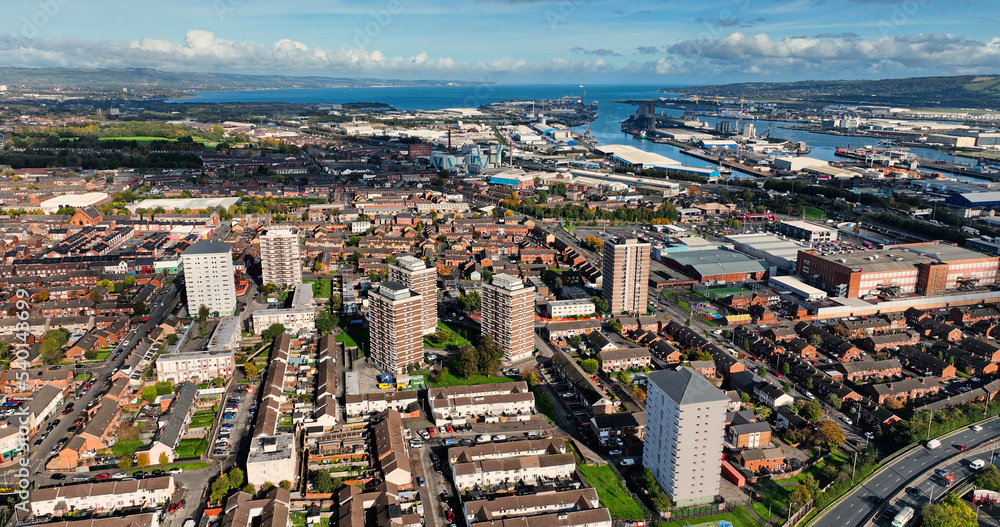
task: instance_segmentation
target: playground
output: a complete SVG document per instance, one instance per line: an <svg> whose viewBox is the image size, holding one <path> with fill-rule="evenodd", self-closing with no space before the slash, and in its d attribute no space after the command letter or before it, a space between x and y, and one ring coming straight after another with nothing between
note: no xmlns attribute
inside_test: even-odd
<svg viewBox="0 0 1000 527"><path fill-rule="evenodd" d="M724 315L719 313L718 308L707 302L695 302L690 304L689 304L692 311L696 313L706 320L716 322L720 321Z"/></svg>

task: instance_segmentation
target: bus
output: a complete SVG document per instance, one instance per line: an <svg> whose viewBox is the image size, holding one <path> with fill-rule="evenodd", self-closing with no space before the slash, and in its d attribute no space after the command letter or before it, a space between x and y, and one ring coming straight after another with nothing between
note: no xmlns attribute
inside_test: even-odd
<svg viewBox="0 0 1000 527"><path fill-rule="evenodd" d="M896 515L892 521L892 527L903 527L913 518L914 514L914 509L908 506L906 506Z"/></svg>
<svg viewBox="0 0 1000 527"><path fill-rule="evenodd" d="M380 389L388 389L392 387L392 383L393 379L391 375L387 373L377 375L378 387Z"/></svg>

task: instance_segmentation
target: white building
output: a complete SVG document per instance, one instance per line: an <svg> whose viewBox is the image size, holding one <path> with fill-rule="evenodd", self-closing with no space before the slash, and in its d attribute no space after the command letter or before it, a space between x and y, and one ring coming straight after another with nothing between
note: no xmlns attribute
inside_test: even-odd
<svg viewBox="0 0 1000 527"><path fill-rule="evenodd" d="M294 434L278 434L274 435L262 435L253 437L246 463L246 476L248 482L258 488L269 482L277 486L282 481L286 480L294 483L296 479L296 461L295 438Z"/></svg>
<svg viewBox="0 0 1000 527"><path fill-rule="evenodd" d="M235 370L234 350L230 350L214 352L206 351L159 355L156 360L156 373L157 381L172 381L175 385L188 381L195 383L206 382L218 377L229 379Z"/></svg>
<svg viewBox="0 0 1000 527"><path fill-rule="evenodd" d="M687 366L674 369L657 371L647 375L646 428L643 453L643 465L651 470L660 487L669 494L675 504L681 506L712 502L719 492L725 421L729 398L699 373Z"/></svg>
<svg viewBox="0 0 1000 527"><path fill-rule="evenodd" d="M550 318L563 318L575 316L586 316L596 313L595 305L592 301L584 299L573 299L571 300L560 300L547 302L547 308Z"/></svg>
<svg viewBox="0 0 1000 527"><path fill-rule="evenodd" d="M270 228L266 233L260 236L260 254L262 269L262 283L267 284L274 284L280 287L295 286L302 282L302 264L300 257L298 230L289 228Z"/></svg>
<svg viewBox="0 0 1000 527"><path fill-rule="evenodd" d="M435 423L450 424L461 424L483 417L488 421L496 421L501 414L516 419L528 419L535 411L534 397L523 381L485 385L465 386L431 389L428 395L432 419Z"/></svg>
<svg viewBox="0 0 1000 527"><path fill-rule="evenodd" d="M211 313L216 313L220 316L229 316L235 312L236 306L235 281L231 246L212 240L205 240L196 243L188 248L182 255L188 301L188 311L191 316L197 316L200 306L204 305L208 307Z"/></svg>
<svg viewBox="0 0 1000 527"><path fill-rule="evenodd" d="M540 478L551 479L568 478L577 470L573 453L516 457L497 460L486 460L452 464L452 473L456 489L460 490L483 486L524 481L528 485L536 484Z"/></svg>
<svg viewBox="0 0 1000 527"><path fill-rule="evenodd" d="M30 497L30 504L33 516L38 517L64 513L74 510L92 510L104 512L131 507L149 508L161 505L170 500L175 490L173 476L165 476L132 481L109 480L104 482L43 488L34 490Z"/></svg>
<svg viewBox="0 0 1000 527"><path fill-rule="evenodd" d="M67 194L51 198L40 203L38 208L47 213L56 213L60 207L70 207L79 208L101 204L109 200L109 194L102 192L90 192L81 194Z"/></svg>
<svg viewBox="0 0 1000 527"><path fill-rule="evenodd" d="M207 344L207 351L214 352L234 350L239 348L242 338L241 328L242 324L240 317L236 316L230 316L221 318L216 326Z"/></svg>
<svg viewBox="0 0 1000 527"><path fill-rule="evenodd" d="M260 309L253 312L252 323L254 333L260 335L273 324L281 324L285 326L287 332L295 334L303 330L313 330L315 326L315 309L312 305L312 284L298 284L293 294L292 307L280 309Z"/></svg>

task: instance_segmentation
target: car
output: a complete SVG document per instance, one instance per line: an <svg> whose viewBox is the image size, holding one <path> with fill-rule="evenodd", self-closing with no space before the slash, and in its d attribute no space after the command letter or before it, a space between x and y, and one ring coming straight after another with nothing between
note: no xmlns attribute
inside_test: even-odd
<svg viewBox="0 0 1000 527"><path fill-rule="evenodd" d="M621 455L623 451L615 449L617 450L611 450L609 453L609 455Z"/></svg>
<svg viewBox="0 0 1000 527"><path fill-rule="evenodd" d="M175 512L177 508L176 504L170 504L168 508L168 512L171 513Z"/></svg>
<svg viewBox="0 0 1000 527"><path fill-rule="evenodd" d="M620 464L623 466L631 466L635 464L635 460L631 458L629 458L621 460Z"/></svg>
<svg viewBox="0 0 1000 527"><path fill-rule="evenodd" d="M73 409L71 408L66 408L62 412L61 411L62 415L67 415L73 412Z"/></svg>
<svg viewBox="0 0 1000 527"><path fill-rule="evenodd" d="M969 468L972 470L979 470L986 466L986 462L982 459L976 459L969 464Z"/></svg>
<svg viewBox="0 0 1000 527"><path fill-rule="evenodd" d="M224 419L229 420L235 419L236 415L232 413L225 413L224 415Z"/></svg>
<svg viewBox="0 0 1000 527"><path fill-rule="evenodd" d="M56 480L64 480L66 479L66 475L62 473L56 473L52 474L51 479Z"/></svg>
<svg viewBox="0 0 1000 527"><path fill-rule="evenodd" d="M941 468L935 472L936 474L937 475L941 477L945 477L949 475L950 474L950 470L946 468Z"/></svg>
<svg viewBox="0 0 1000 527"><path fill-rule="evenodd" d="M872 496L871 499L872 504L876 505L880 505L885 502L884 498L883 498L876 496Z"/></svg>
<svg viewBox="0 0 1000 527"><path fill-rule="evenodd" d="M476 442L479 443L485 443L490 441L491 440L491 436L487 434L483 434L478 436L477 435Z"/></svg>
<svg viewBox="0 0 1000 527"><path fill-rule="evenodd" d="M74 407L74 403L72 402L70 402L66 404L67 409L68 408L72 408Z"/></svg>
<svg viewBox="0 0 1000 527"><path fill-rule="evenodd" d="M442 502L447 502L449 498L449 494L447 489L445 489L441 492L440 496Z"/></svg>
<svg viewBox="0 0 1000 527"><path fill-rule="evenodd" d="M978 432L983 430L983 427L980 425L976 425L972 426L971 430L974 431Z"/></svg>
<svg viewBox="0 0 1000 527"><path fill-rule="evenodd" d="M497 434L499 435L493 435L492 437L492 441L501 441L506 440L506 435L502 434Z"/></svg>
<svg viewBox="0 0 1000 527"><path fill-rule="evenodd" d="M227 453L226 450L219 448L218 448L213 451L214 456L215 455L224 455Z"/></svg>
<svg viewBox="0 0 1000 527"><path fill-rule="evenodd" d="M450 438L448 438L443 440L443 444L446 446L451 446L456 444L455 440Z"/></svg>
<svg viewBox="0 0 1000 527"><path fill-rule="evenodd" d="M452 426L447 426L446 429L447 432L450 433L454 433L454 430Z"/></svg>
<svg viewBox="0 0 1000 527"><path fill-rule="evenodd" d="M52 446L49 452L50 455L54 455L58 453L59 451L59 446L57 445L53 445L55 446Z"/></svg>
<svg viewBox="0 0 1000 527"><path fill-rule="evenodd" d="M423 446L423 442L419 439L414 438L410 440L409 444L411 448L420 448Z"/></svg>
<svg viewBox="0 0 1000 527"><path fill-rule="evenodd" d="M560 395L564 398L572 398L573 396L573 394L569 392L567 392Z"/></svg>
<svg viewBox="0 0 1000 527"><path fill-rule="evenodd" d="M103 480L108 479L110 478L110 474L106 473L101 473L93 477L96 480Z"/></svg>
<svg viewBox="0 0 1000 527"><path fill-rule="evenodd" d="M874 434L872 432L868 431L867 430L864 434L865 437L870 440L874 438Z"/></svg>
<svg viewBox="0 0 1000 527"><path fill-rule="evenodd" d="M122 479L128 476L123 472L118 472L112 475L112 479Z"/></svg>
<svg viewBox="0 0 1000 527"><path fill-rule="evenodd" d="M965 451L967 449L967 445L961 444L956 447L961 451Z"/></svg>
<svg viewBox="0 0 1000 527"><path fill-rule="evenodd" d="M448 522L453 522L455 517L453 510L449 509L448 509L446 513L446 517Z"/></svg>
<svg viewBox="0 0 1000 527"><path fill-rule="evenodd" d="M54 428L54 427L59 425L61 421L59 420L61 419L56 419L51 422L51 426Z"/></svg>
<svg viewBox="0 0 1000 527"><path fill-rule="evenodd" d="M49 434L49 430L47 430L42 432L40 438L43 439L47 438Z"/></svg>
<svg viewBox="0 0 1000 527"><path fill-rule="evenodd" d="M155 477L162 476L166 475L166 471L165 471L161 469L156 469L151 472L151 475Z"/></svg>
<svg viewBox="0 0 1000 527"><path fill-rule="evenodd" d="M140 470L133 473L132 476L133 477L137 479L142 479L148 477L149 474L147 472L143 471Z"/></svg>
<svg viewBox="0 0 1000 527"><path fill-rule="evenodd" d="M89 481L90 477L86 475L81 474L73 477L73 481Z"/></svg>
<svg viewBox="0 0 1000 527"><path fill-rule="evenodd" d="M846 416L841 417L841 419L843 422L849 425L853 425L853 420Z"/></svg>
<svg viewBox="0 0 1000 527"><path fill-rule="evenodd" d="M183 472L183 469L179 467L175 467L175 468L170 469L169 473L172 474L179 474Z"/></svg>
<svg viewBox="0 0 1000 527"><path fill-rule="evenodd" d="M147 316L146 316L141 319L141 322L146 322L150 321L151 317Z"/></svg>
<svg viewBox="0 0 1000 527"><path fill-rule="evenodd" d="M439 426L441 427L438 427L437 431L442 434L446 433L446 428L443 426Z"/></svg>
<svg viewBox="0 0 1000 527"><path fill-rule="evenodd" d="M81 417L79 417L73 421L73 422L74 425L78 425L82 423L83 422L83 418Z"/></svg>
<svg viewBox="0 0 1000 527"><path fill-rule="evenodd" d="M36 447L40 446L42 444L43 440L44 439L37 439L33 442L33 446Z"/></svg>
<svg viewBox="0 0 1000 527"><path fill-rule="evenodd" d="M421 429L422 430L418 430L418 434L425 440L429 439L430 438L430 434L425 430Z"/></svg>
<svg viewBox="0 0 1000 527"><path fill-rule="evenodd" d="M913 496L918 496L921 494L921 490L919 488L913 487L907 487L905 491L908 495Z"/></svg>
<svg viewBox="0 0 1000 527"><path fill-rule="evenodd" d="M229 432L223 432L219 434L219 439L226 439L226 440L230 439L231 435Z"/></svg>
<svg viewBox="0 0 1000 527"><path fill-rule="evenodd" d="M418 476L417 481L419 487L424 487L426 484L425 480L423 477L419 477Z"/></svg>
<svg viewBox="0 0 1000 527"><path fill-rule="evenodd" d="M222 425L221 424L221 428L226 430L234 428L235 425L234 425L230 423L226 423Z"/></svg>
<svg viewBox="0 0 1000 527"><path fill-rule="evenodd" d="M183 509L186 505L186 500L182 499L178 502L178 507L179 509Z"/></svg>
<svg viewBox="0 0 1000 527"><path fill-rule="evenodd" d="M882 517L885 519L889 519L890 520L894 518L898 513L899 512L896 508L891 507L887 509L883 513Z"/></svg>
<svg viewBox="0 0 1000 527"><path fill-rule="evenodd" d="M427 432L430 436L434 436L436 432L436 429L433 427L428 427L427 430Z"/></svg>
<svg viewBox="0 0 1000 527"><path fill-rule="evenodd" d="M433 466L434 471L440 475L442 475L443 474L441 465L439 463L435 463Z"/></svg>

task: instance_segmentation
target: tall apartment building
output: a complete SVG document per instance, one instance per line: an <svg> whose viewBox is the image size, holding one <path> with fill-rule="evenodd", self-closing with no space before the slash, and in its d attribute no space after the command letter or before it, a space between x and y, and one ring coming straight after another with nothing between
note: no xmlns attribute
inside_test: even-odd
<svg viewBox="0 0 1000 527"><path fill-rule="evenodd" d="M646 312L648 302L647 298L651 247L651 243L642 243L635 239L619 239L611 239L604 245L602 271L603 276L602 297L608 302L611 313L616 314L624 312L633 313L637 312L642 313Z"/></svg>
<svg viewBox="0 0 1000 527"><path fill-rule="evenodd" d="M188 312L193 316L197 316L200 306L204 305L208 307L211 313L218 313L218 316L229 316L235 312L236 305L235 282L231 246L212 240L203 240L192 245L182 254L182 258L186 287Z"/></svg>
<svg viewBox="0 0 1000 527"><path fill-rule="evenodd" d="M396 282L407 287L421 295L423 302L421 310L421 328L424 335L436 333L437 329L437 267L428 267L424 261L412 256L405 256L399 258L395 264L390 266L388 276L389 281Z"/></svg>
<svg viewBox="0 0 1000 527"><path fill-rule="evenodd" d="M647 378L646 423L643 465L651 470L659 486L669 494L677 507L711 502L719 492L725 421L729 398L699 373L687 367L651 372Z"/></svg>
<svg viewBox="0 0 1000 527"><path fill-rule="evenodd" d="M372 359L377 367L384 371L399 374L405 373L408 365L419 363L423 357L423 344L422 317L423 297L405 286L396 282L388 281L381 284L377 293L372 295L370 301L370 346Z"/></svg>
<svg viewBox="0 0 1000 527"><path fill-rule="evenodd" d="M260 236L260 253L263 277L262 284L272 283L278 286L294 286L302 282L302 264L300 256L298 233L296 229L290 228L270 228L266 233Z"/></svg>
<svg viewBox="0 0 1000 527"><path fill-rule="evenodd" d="M524 284L520 278L501 273L493 276L491 284L483 284L481 293L482 303L481 332L485 335L490 335L504 351L504 363L515 363L530 357L533 351L534 301L535 288Z"/></svg>

